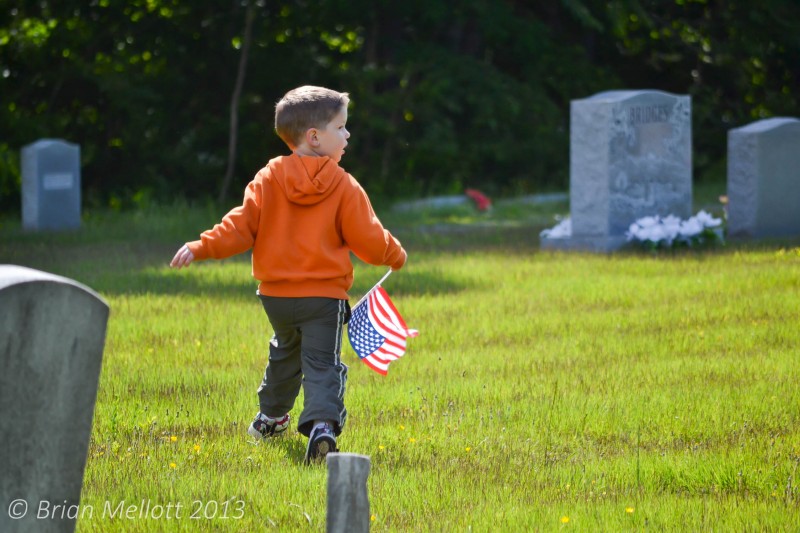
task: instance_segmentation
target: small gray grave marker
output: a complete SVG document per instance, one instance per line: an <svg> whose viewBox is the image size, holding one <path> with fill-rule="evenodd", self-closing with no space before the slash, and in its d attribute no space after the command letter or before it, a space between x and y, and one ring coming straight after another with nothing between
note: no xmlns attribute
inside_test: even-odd
<svg viewBox="0 0 800 533"><path fill-rule="evenodd" d="M571 103L570 188L570 201L572 236L567 238L542 238L541 245L545 248L583 249L608 252L620 247L626 242L625 232L634 221L645 216L672 214L686 219L691 215L692 192L691 137L691 97L650 90L628 90L603 92Z"/></svg>
<svg viewBox="0 0 800 533"><path fill-rule="evenodd" d="M370 523L370 511L367 487L367 480L370 469L370 457L362 455L349 453L331 453L326 456L328 472L327 495L327 516L326 529L327 533L365 533L369 531Z"/></svg>
<svg viewBox="0 0 800 533"><path fill-rule="evenodd" d="M80 227L81 199L80 146L56 139L42 139L22 148L22 216L23 228L27 230L58 230L75 229Z"/></svg>
<svg viewBox="0 0 800 533"><path fill-rule="evenodd" d="M800 120L788 117L778 117L755 122L728 132L728 168L727 172L728 204L728 232L730 236L757 237L783 237L800 235L800 128Z"/></svg>
<svg viewBox="0 0 800 533"><path fill-rule="evenodd" d="M84 470L86 462L109 310L107 304L92 290L69 279L27 268L0 264L0 369L0 407L0 531L72 532L75 528Z"/></svg>

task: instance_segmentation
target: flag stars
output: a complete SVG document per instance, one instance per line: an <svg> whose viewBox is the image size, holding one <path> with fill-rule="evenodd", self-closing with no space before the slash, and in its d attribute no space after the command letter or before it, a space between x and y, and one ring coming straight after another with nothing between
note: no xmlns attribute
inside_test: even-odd
<svg viewBox="0 0 800 533"><path fill-rule="evenodd" d="M416 330L409 330L394 306L385 290L378 285L368 296L363 305L358 306L353 312L348 327L348 336L354 350L362 361L377 372L385 375L390 362L399 358L404 354L406 345L405 338L417 336Z"/></svg>

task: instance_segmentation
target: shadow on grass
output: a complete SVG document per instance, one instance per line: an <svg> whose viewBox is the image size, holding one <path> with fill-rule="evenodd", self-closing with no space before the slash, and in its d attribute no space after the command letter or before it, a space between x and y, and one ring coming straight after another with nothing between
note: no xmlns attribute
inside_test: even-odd
<svg viewBox="0 0 800 533"><path fill-rule="evenodd" d="M505 251L511 253L521 253L530 254L539 250L539 233L548 226L542 225L494 224L487 223L477 224L453 224L441 223L429 225L400 227L394 232L409 251L451 253L478 251Z"/></svg>
<svg viewBox="0 0 800 533"><path fill-rule="evenodd" d="M112 274L101 275L97 277L93 288L102 294L111 295L151 294L158 295L191 295L212 298L235 299L251 299L255 297L258 283L250 277L250 264L242 261L230 261L223 264L199 264L177 271L162 265L146 267L128 272L123 276Z"/></svg>
<svg viewBox="0 0 800 533"><path fill-rule="evenodd" d="M151 245L139 242L118 243L101 243L66 246L31 246L10 248L0 244L0 262L28 267L73 279L104 295L143 294L200 294L213 297L253 296L258 285L250 277L249 257L241 256L214 264L199 263L180 271L169 269L168 263L175 251L175 246L159 244Z"/></svg>
<svg viewBox="0 0 800 533"><path fill-rule="evenodd" d="M22 232L17 226L3 228L0 232L0 262L25 266L71 278L105 295L148 294L174 295L191 294L217 298L252 299L258 284L251 276L250 255L245 254L222 261L199 262L181 271L169 270L168 263L186 235L190 237L214 215L207 210L186 208L90 217L82 231L63 234L39 234ZM556 257L571 255L576 252L540 251L539 232L551 224L546 215L524 219L476 218L468 223L436 222L432 224L411 224L399 219L391 229L400 238L410 255L409 266L387 280L384 285L392 296L452 294L473 288L482 282L436 266L439 262L427 259L451 254L496 253L531 257L540 253ZM612 255L664 259L693 257L700 262L709 256L754 251L790 249L800 246L800 238L756 241L732 241L725 247L652 252L628 249ZM386 270L380 267L369 267L355 260L355 284L350 291L351 299L357 300L378 281Z"/></svg>
<svg viewBox="0 0 800 533"><path fill-rule="evenodd" d="M0 243L0 263L19 265L70 278L91 288L102 295L111 296L150 294L161 295L192 295L213 298L249 300L254 297L259 284L251 275L250 253L220 261L214 260L193 263L190 267L179 270L170 269L168 263L179 245L133 241L124 242L80 243L28 243L22 247L19 243ZM474 281L460 279L446 272L426 264L424 260L392 276L384 285L392 296L452 294L473 287ZM352 304L374 285L386 271L383 267L370 267L354 259L355 273L354 285L350 291Z"/></svg>
<svg viewBox="0 0 800 533"><path fill-rule="evenodd" d="M396 273L389 277L382 285L392 297L401 296L430 295L434 296L438 295L453 294L476 287L477 283L473 280L459 279L454 276L440 270L428 268L425 264L419 265L415 264ZM383 267L371 267L361 268L357 267L353 286L349 292L351 297L351 304L355 304L360 298L375 285L386 271Z"/></svg>
<svg viewBox="0 0 800 533"><path fill-rule="evenodd" d="M307 446L307 441L304 437L302 440L292 438L280 437L276 437L259 443L259 445L276 447L281 449L285 457L298 464L302 465L304 462ZM293 428L288 431L295 431ZM323 461L318 464L325 464Z"/></svg>
<svg viewBox="0 0 800 533"><path fill-rule="evenodd" d="M0 263L21 265L70 278L86 285L102 295L114 296L147 294L166 295L191 295L212 298L251 300L255 294L258 284L251 276L250 255L245 254L221 261L198 262L185 269L173 270L167 266L177 246L160 243L123 242L48 246L29 245L22 247L0 243ZM487 234L485 242L465 233L461 239L448 238L446 243L409 243L410 262L407 267L389 277L383 284L392 297L455 294L465 290L480 289L479 285L491 283L447 271L436 258L442 255L485 252L527 256L544 255L556 260L588 252L540 251L537 244L517 230L504 235L500 240ZM638 249L625 249L610 254L609 258L649 258L666 261L674 259L704 261L711 257L759 251L792 250L792 257L800 242L797 238L765 241L735 241L721 247L690 249L649 251ZM375 284L386 271L383 267L368 266L356 260L354 285L349 292L353 304Z"/></svg>
<svg viewBox="0 0 800 533"><path fill-rule="evenodd" d="M620 249L609 254L617 257L644 258L648 257L661 260L680 259L692 259L700 261L713 257L735 255L745 253L760 253L769 252L782 253L800 250L800 237L787 237L783 238L765 238L761 239L743 238L728 239L724 244L709 244L690 247L686 246L673 248L651 249L633 244L629 244ZM560 253L556 249L553 253Z"/></svg>

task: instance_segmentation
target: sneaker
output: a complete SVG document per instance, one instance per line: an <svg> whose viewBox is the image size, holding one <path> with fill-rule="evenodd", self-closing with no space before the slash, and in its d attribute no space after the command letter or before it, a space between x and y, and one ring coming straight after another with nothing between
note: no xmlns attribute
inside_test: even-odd
<svg viewBox="0 0 800 533"><path fill-rule="evenodd" d="M260 413L258 413L248 429L248 434L258 440L278 435L285 431L288 427L290 422L290 416L287 414L279 418L272 418Z"/></svg>
<svg viewBox="0 0 800 533"><path fill-rule="evenodd" d="M336 441L333 429L328 423L316 426L312 430L309 439L305 459L306 465L314 461L323 460L328 453L337 452Z"/></svg>

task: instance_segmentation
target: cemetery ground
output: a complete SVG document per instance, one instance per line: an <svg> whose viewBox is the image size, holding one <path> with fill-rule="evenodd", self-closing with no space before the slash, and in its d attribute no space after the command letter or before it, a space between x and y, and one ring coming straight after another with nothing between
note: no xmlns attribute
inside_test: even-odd
<svg viewBox="0 0 800 533"><path fill-rule="evenodd" d="M800 241L731 243L720 249L651 253L628 250L610 255L539 251L538 231L553 224L553 212L567 212L567 204L543 205L499 202L487 217L460 206L446 213L381 214L410 250L409 264L384 284L409 325L421 332L384 378L360 363L347 343L342 356L350 368L346 399L350 417L339 441L342 450L371 456L372 468L368 483L373 531L459 531L792 530L800 521L800 327ZM23 265L70 277L97 290L112 308L76 531L325 530L325 467L302 465L306 441L292 427L286 436L255 446L244 431L258 409L256 392L266 361L270 329L256 296L247 256L171 271L166 265L178 246L215 222L220 214L211 208L176 205L127 213L86 212L82 231L58 234L25 234L16 221L4 219L0 228L0 262ZM353 302L385 272L357 263ZM718 190L695 192L696 210L714 204ZM42 432L57 431L61 421L42 421ZM297 421L303 395L291 415Z"/></svg>

